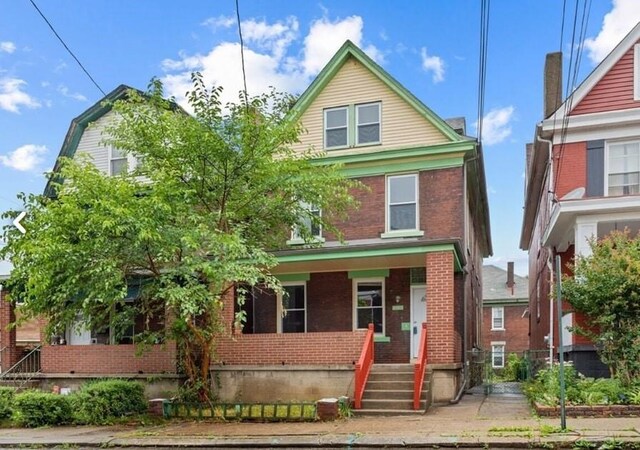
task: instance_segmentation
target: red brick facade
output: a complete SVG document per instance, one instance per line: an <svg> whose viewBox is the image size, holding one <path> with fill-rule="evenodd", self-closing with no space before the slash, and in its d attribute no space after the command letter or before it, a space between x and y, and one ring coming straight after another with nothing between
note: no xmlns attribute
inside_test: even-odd
<svg viewBox="0 0 640 450"><path fill-rule="evenodd" d="M141 373L150 374L176 373L176 364L177 352L175 343L170 342L165 345L155 345L137 357L135 345L71 345L43 346L41 356L41 368L43 373L66 374L137 374Z"/></svg>
<svg viewBox="0 0 640 450"><path fill-rule="evenodd" d="M14 326L10 328L7 326L15 321L15 314L13 305L8 300L7 291L3 290L0 293L0 345L1 353L0 360L2 372L8 369L16 363L20 357L19 351L16 346L16 330Z"/></svg>
<svg viewBox="0 0 640 450"><path fill-rule="evenodd" d="M554 180L556 183L556 197L560 199L565 195L575 189L581 187L585 187L587 183L587 170L586 166L587 142L577 142L575 143L567 143L562 146L558 145L554 145ZM562 160L558 159L561 153Z"/></svg>
<svg viewBox="0 0 640 450"><path fill-rule="evenodd" d="M459 341L456 335L454 320L455 312L454 295L453 256L452 252L433 252L426 255L427 280L427 294L428 307L427 316L428 344L427 361L432 364L460 362Z"/></svg>
<svg viewBox="0 0 640 450"><path fill-rule="evenodd" d="M507 304L501 305L484 306L483 311L484 349L490 351L491 349L491 342L506 342L505 351L507 354L511 352L521 353L529 349L529 319L525 313L528 307L528 304L511 305ZM504 307L504 330L492 330L492 307Z"/></svg>

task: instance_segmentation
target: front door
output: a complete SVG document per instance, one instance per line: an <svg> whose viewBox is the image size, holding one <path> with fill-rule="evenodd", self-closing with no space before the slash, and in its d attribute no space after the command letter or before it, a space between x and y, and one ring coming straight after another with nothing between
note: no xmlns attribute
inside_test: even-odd
<svg viewBox="0 0 640 450"><path fill-rule="evenodd" d="M422 323L426 321L427 310L426 309L426 286L411 286L411 293L411 358L417 358L419 350L420 337L422 330Z"/></svg>

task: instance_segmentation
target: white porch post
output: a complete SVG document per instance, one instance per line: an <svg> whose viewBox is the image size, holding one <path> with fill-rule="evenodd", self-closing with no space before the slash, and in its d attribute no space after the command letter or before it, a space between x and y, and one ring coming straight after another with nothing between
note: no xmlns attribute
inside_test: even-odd
<svg viewBox="0 0 640 450"><path fill-rule="evenodd" d="M597 236L597 221L590 219L582 220L579 217L576 221L575 230L575 256L590 256L592 253L589 241L593 238Z"/></svg>

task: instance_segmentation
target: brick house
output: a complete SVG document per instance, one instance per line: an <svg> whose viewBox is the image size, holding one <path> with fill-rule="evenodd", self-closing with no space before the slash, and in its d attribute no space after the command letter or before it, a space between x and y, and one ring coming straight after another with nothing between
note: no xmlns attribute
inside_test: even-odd
<svg viewBox="0 0 640 450"><path fill-rule="evenodd" d="M545 118L536 126L535 143L527 145L527 160L524 216L520 247L529 251L531 294L530 301L531 349L543 349L550 344L557 355L557 317L548 295L553 290L552 261L557 254L561 256L563 271L568 272L566 265L577 256L590 254L589 239L604 236L613 230L629 229L634 235L640 228L640 121L640 25L638 23L567 99L561 102L561 53L548 54L545 70ZM574 312L565 303L562 318L564 352L580 371L586 374L608 376L608 371L598 359L592 342L566 329L573 324L585 324L585 318Z"/></svg>
<svg viewBox="0 0 640 450"><path fill-rule="evenodd" d="M509 262L506 271L493 265L483 265L483 302L482 339L483 347L491 357L491 364L493 368L503 368L509 353L521 353L529 349L528 289L529 285L527 277L521 277L515 274L513 262Z"/></svg>
<svg viewBox="0 0 640 450"><path fill-rule="evenodd" d="M482 258L492 253L482 152L475 139L464 136L464 120L443 121L351 42L346 42L294 105L291 117L302 122L306 131L294 149L305 152L310 146L318 151L317 163L341 163L346 176L356 178L371 190L357 194L361 205L341 226L347 244L342 244L320 230L313 230L321 246L307 249L294 234L282 249L274 252L280 264L274 269L288 295L286 300L257 289L244 305L247 316L246 327L218 340L217 360L212 367L222 387L218 395L225 400L297 400L354 394L359 364L364 349L374 350L373 366L409 372L413 378L413 362L421 353L433 378L428 400L449 401L463 385L467 350L480 346L478 329L481 311ZM121 365L120 373L175 373L175 348L155 348L141 359L133 357L133 345L97 341L90 331L65 335L65 345L44 345L42 356L42 372L106 373ZM111 113L108 107L99 102L72 122L60 154L67 157L86 152L107 176L127 166L117 150L99 146L100 134ZM224 318L231 330L236 304L231 295L225 299ZM113 101L126 93L125 85L106 96ZM428 343L424 352L420 353L421 342ZM425 321L429 340L422 330Z"/></svg>

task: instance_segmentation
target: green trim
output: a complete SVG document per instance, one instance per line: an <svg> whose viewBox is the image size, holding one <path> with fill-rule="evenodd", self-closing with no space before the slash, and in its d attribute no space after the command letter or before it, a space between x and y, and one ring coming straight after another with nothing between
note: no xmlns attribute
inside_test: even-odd
<svg viewBox="0 0 640 450"><path fill-rule="evenodd" d="M290 114L289 120L298 120L307 109L350 57L355 59L371 72L407 103L411 106L445 136L455 143L464 139L443 120L376 63L348 39L331 59L297 101Z"/></svg>
<svg viewBox="0 0 640 450"><path fill-rule="evenodd" d="M281 282L308 281L310 280L310 273L298 273L296 274L285 274L275 275L279 280Z"/></svg>
<svg viewBox="0 0 640 450"><path fill-rule="evenodd" d="M348 134L347 132L348 137L348 141L349 147L355 147L357 129L356 131L355 104L349 104L348 107Z"/></svg>
<svg viewBox="0 0 640 450"><path fill-rule="evenodd" d="M276 256L277 260L279 264L290 263L319 261L338 260L354 258L366 258L418 254L435 252L452 251L454 254L454 267L457 272L462 271L462 266L454 244L438 244L434 245L430 245L410 247L403 247L364 249L352 249L348 248L343 250L342 248L338 251L327 251L323 248L320 252L308 251L292 254Z"/></svg>
<svg viewBox="0 0 640 450"><path fill-rule="evenodd" d="M377 343L389 343L391 342L391 338L390 336L374 335L374 342Z"/></svg>
<svg viewBox="0 0 640 450"><path fill-rule="evenodd" d="M476 143L472 141L464 141L463 142L436 144L436 145L384 150L374 152L340 155L335 155L325 152L325 156L315 158L310 161L314 164L344 164L363 163L377 161L384 161L392 159L441 155L463 152L471 152L476 150Z"/></svg>
<svg viewBox="0 0 640 450"><path fill-rule="evenodd" d="M431 170L460 167L463 167L463 157L457 158L445 158L431 161L427 160L393 164L378 164L370 166L349 168L341 168L340 172L347 177L359 177L381 175L396 172Z"/></svg>
<svg viewBox="0 0 640 450"><path fill-rule="evenodd" d="M385 278L389 276L389 269L374 269L370 270L357 270L348 272L348 279L361 278L372 278L385 277Z"/></svg>

